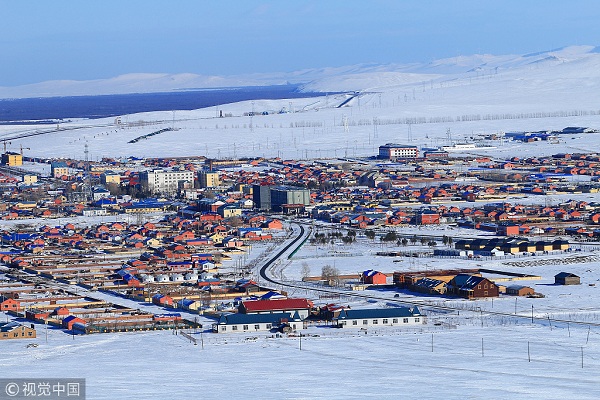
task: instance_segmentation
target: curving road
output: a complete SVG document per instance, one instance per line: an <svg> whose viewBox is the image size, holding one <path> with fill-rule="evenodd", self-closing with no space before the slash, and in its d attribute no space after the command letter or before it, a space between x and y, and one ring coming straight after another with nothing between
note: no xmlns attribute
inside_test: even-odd
<svg viewBox="0 0 600 400"><path fill-rule="evenodd" d="M299 224L295 224L300 228L300 234L296 238L286 245L276 254L267 261L259 271L260 275L265 281L278 285L282 285L291 287L294 286L277 281L274 280L267 275L266 270L274 263L279 260L279 258L293 246L299 242L303 237L305 233L305 227Z"/></svg>

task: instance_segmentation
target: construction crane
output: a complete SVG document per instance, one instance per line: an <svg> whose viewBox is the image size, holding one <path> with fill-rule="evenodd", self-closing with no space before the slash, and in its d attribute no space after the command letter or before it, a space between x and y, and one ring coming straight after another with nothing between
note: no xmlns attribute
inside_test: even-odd
<svg viewBox="0 0 600 400"><path fill-rule="evenodd" d="M28 147L26 147L24 148L21 144L20 146L20 153L22 157L23 155L23 149L32 150Z"/></svg>

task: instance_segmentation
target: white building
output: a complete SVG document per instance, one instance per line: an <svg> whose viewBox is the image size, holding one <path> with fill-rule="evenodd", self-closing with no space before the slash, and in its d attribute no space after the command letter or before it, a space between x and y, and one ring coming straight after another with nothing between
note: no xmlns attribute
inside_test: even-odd
<svg viewBox="0 0 600 400"><path fill-rule="evenodd" d="M144 274L140 274L140 277L142 281L142 283L151 283L155 282L155 279L153 275Z"/></svg>
<svg viewBox="0 0 600 400"><path fill-rule="evenodd" d="M393 143L389 143L379 147L379 154L378 158L390 160L394 161L398 159L417 158L419 154L417 146L395 144Z"/></svg>
<svg viewBox="0 0 600 400"><path fill-rule="evenodd" d="M185 278L186 281L190 281L197 282L199 277L198 274L194 272L190 272L186 274L184 278Z"/></svg>
<svg viewBox="0 0 600 400"><path fill-rule="evenodd" d="M183 183L193 184L194 180L194 172L186 170L175 170L177 169L170 170L157 169L149 171L143 171L140 175L140 181L141 185L152 193L173 193L177 192Z"/></svg>
<svg viewBox="0 0 600 400"><path fill-rule="evenodd" d="M354 309L342 310L337 318L333 318L333 325L342 328L372 328L390 326L417 326L425 323L425 316L421 314L417 307L407 308L409 307L392 307L394 308L374 309Z"/></svg>
<svg viewBox="0 0 600 400"><path fill-rule="evenodd" d="M103 208L84 208L82 211L82 215L86 217L105 216L107 215L107 210Z"/></svg>
<svg viewBox="0 0 600 400"><path fill-rule="evenodd" d="M243 333L265 331L269 331L287 326L292 332L306 328L305 324L297 313L252 314L245 314L233 313L231 314L222 314L218 322L213 325L213 332L218 333L234 333L239 332Z"/></svg>

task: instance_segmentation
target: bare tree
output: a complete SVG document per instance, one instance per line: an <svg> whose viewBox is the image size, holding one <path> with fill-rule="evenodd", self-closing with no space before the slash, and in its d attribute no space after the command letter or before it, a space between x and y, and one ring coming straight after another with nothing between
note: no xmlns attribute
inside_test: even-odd
<svg viewBox="0 0 600 400"><path fill-rule="evenodd" d="M301 271L301 275L303 279L304 280L310 276L310 272L311 272L309 265L305 262L303 262L302 265Z"/></svg>
<svg viewBox="0 0 600 400"><path fill-rule="evenodd" d="M229 218L229 224L233 227L239 227L243 224L243 220L238 216L233 216Z"/></svg>
<svg viewBox="0 0 600 400"><path fill-rule="evenodd" d="M321 278L325 281L327 285L331 286L335 286L339 284L340 280L340 273L338 269L330 265L326 265L322 267Z"/></svg>

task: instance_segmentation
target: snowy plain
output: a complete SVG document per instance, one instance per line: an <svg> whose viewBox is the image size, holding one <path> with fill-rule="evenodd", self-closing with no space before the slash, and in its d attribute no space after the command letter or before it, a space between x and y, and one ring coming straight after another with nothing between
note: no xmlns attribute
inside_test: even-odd
<svg viewBox="0 0 600 400"><path fill-rule="evenodd" d="M598 251L588 248L583 252L590 260L566 265L559 261L574 254L491 261L427 259L405 259L399 262L372 254L382 248L361 238L357 246L345 250L361 255L327 258L314 246L307 245L283 272L286 279L299 280L302 263L307 262L315 276L324 264L333 264L343 272L352 273L375 267L385 272L454 266L495 268L538 275L543 279L525 283L546 295L545 299L504 299L471 301L415 296L403 292L373 293L385 299L373 303L342 298L354 307L380 306L414 300L454 306L457 314L429 312L429 323L417 330L382 329L366 333L340 331L324 327L310 327L299 349L299 338L274 338L269 335L218 335L202 333L203 349L170 332L128 333L71 337L60 330L49 329L47 344L43 327L38 328L37 348L26 348L22 341L0 343L0 367L6 377L87 377L89 399L132 398L225 398L240 399L284 398L291 399L337 398L562 399L596 399L600 397L600 352ZM592 46L578 46L524 56L500 56L482 55L441 60L427 64L400 66L362 66L351 69L311 72L307 90L361 92L342 108L336 108L352 95L325 95L320 98L245 102L191 111L159 112L122 116L123 123L146 121L146 126L114 126L114 118L75 121L59 125L66 130L12 141L11 146L29 147L26 156L82 158L86 142L92 158L204 155L209 157L278 156L285 158L352 157L376 155L378 145L389 142L433 146L466 139L474 134L561 129L568 126L600 127L600 55ZM483 153L496 157L544 155L575 151L600 152L600 134L591 133L561 137L560 143L504 143ZM566 269L581 276L583 285L567 287L553 285L553 275ZM30 126L0 126L0 139L55 126ZM176 129L130 145L129 140L166 127ZM544 321L545 316L582 322L569 324ZM253 109L270 115L243 116ZM511 261L538 261L531 264L507 264ZM600 201L600 195L590 194L587 201ZM297 288L292 295L312 295ZM536 321L528 320L533 305ZM232 117L217 118L219 110ZM333 301L314 297L317 303ZM295 112L275 113L284 108Z"/></svg>
<svg viewBox="0 0 600 400"><path fill-rule="evenodd" d="M600 127L600 53L590 46L575 46L535 55L521 56L481 56L461 57L415 66L358 67L349 73L330 74L305 84L308 91L352 90L349 94L326 95L317 98L282 100L255 100L190 111L165 111L122 116L120 126L115 126L115 118L71 121L59 124L60 130L43 135L9 141L14 152L21 145L28 150L25 155L83 158L85 143L89 145L90 158L113 157L153 157L199 155L215 158L263 156L302 159L321 157L350 157L375 155L380 144L393 142L432 147L466 140L473 135L517 131L557 130L569 126ZM600 151L600 141L597 133L560 138L562 143L496 144L497 149L480 152L489 155L543 155L566 151ZM8 140L20 134L56 128L56 124L47 126L0 126L0 140ZM127 143L132 139L169 127L175 129L135 143ZM266 111L269 115L248 116L253 110L256 115ZM221 110L226 117L217 118Z"/></svg>

